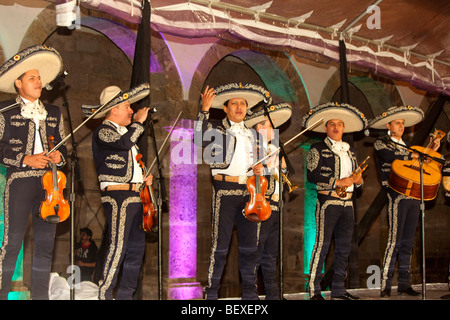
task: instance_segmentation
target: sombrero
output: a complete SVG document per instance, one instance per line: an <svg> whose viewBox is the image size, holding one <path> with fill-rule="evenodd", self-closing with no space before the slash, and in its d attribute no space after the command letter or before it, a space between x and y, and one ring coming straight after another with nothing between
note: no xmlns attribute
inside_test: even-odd
<svg viewBox="0 0 450 320"><path fill-rule="evenodd" d="M271 105L268 109L269 115L272 121L275 128L277 128L283 124L288 121L292 114L292 109L289 103L280 103L275 105ZM262 121L269 119L266 114L264 108L255 112L254 113L252 109L252 114L247 116L244 120L247 127L250 128Z"/></svg>
<svg viewBox="0 0 450 320"><path fill-rule="evenodd" d="M214 89L216 96L214 99L211 107L214 108L222 109L225 102L233 98L244 98L247 102L247 108L250 109L261 101L265 99L268 104L270 104L272 100L269 92L264 88L260 86L252 84L232 83L217 87Z"/></svg>
<svg viewBox="0 0 450 320"><path fill-rule="evenodd" d="M4 63L0 68L0 91L11 93L15 93L14 82L17 79L24 73L30 70L38 70L40 75L43 87L52 81L61 73L63 66L62 59L59 53L55 49L41 45L36 45L23 50L16 54Z"/></svg>
<svg viewBox="0 0 450 320"><path fill-rule="evenodd" d="M311 129L311 131L323 133L325 132L324 127L329 120L336 119L342 120L344 123L346 133L357 132L362 130L368 125L368 121L364 114L355 107L345 103L329 102L317 106L309 110L310 111L304 115L302 124L304 128L307 128L318 121L323 117L323 123Z"/></svg>
<svg viewBox="0 0 450 320"><path fill-rule="evenodd" d="M390 108L370 121L369 127L375 129L386 129L386 124L394 120L401 119L405 120L405 127L409 127L414 125L422 121L424 117L424 113L420 108L411 106L395 106Z"/></svg>
<svg viewBox="0 0 450 320"><path fill-rule="evenodd" d="M149 83L143 83L124 92L117 86L110 86L105 88L102 92L100 96L100 105L82 105L82 110L84 114L88 117L94 113L100 108L104 105L106 105L92 118L96 119L105 116L108 111L114 107L122 103L127 101L131 104L140 100L146 97L150 92L150 87Z"/></svg>

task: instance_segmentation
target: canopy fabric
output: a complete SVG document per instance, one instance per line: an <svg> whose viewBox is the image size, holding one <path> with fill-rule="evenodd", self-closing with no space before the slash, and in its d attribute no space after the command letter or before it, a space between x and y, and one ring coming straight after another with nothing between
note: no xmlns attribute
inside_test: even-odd
<svg viewBox="0 0 450 320"><path fill-rule="evenodd" d="M339 39L345 40L347 49L347 62L371 69L374 72L396 80L407 81L417 88L429 92L450 95L450 3L446 0L346 0L342 1L328 0L227 0L220 1L207 0L152 0L151 25L154 30L183 37L232 37L265 46L276 47L287 51L298 50L300 55L310 54L335 61L339 61ZM140 0L82 0L81 5L93 9L97 9L133 23L139 23L141 15Z"/></svg>

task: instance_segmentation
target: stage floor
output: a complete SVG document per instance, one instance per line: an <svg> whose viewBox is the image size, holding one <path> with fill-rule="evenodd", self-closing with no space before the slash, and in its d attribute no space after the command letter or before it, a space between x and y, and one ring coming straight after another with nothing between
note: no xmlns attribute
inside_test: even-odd
<svg viewBox="0 0 450 320"><path fill-rule="evenodd" d="M422 295L422 285L413 285L412 288L416 291L421 293L419 296L411 296L403 294L399 295L397 292L397 287L392 287L390 297L386 297L380 298L380 289L352 289L346 290L351 294L360 298L360 300L450 300L450 295L449 284L445 283L438 283L434 284L426 284L425 299L423 299ZM309 295L306 293L286 294L285 292L284 298L288 300L309 300ZM330 291L323 291L322 294L326 300L330 300ZM441 298L446 296L446 299Z"/></svg>

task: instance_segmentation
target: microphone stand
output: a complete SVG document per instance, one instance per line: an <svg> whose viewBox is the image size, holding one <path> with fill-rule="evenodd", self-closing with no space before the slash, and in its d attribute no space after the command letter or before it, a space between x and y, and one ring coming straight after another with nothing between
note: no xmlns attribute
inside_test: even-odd
<svg viewBox="0 0 450 320"><path fill-rule="evenodd" d="M158 299L162 301L162 208L163 200L165 193L164 179L162 173L159 156L154 129L153 120L150 112L148 118L150 131L152 136L153 144L155 152L156 162L158 170L158 191L159 189L157 200L158 224Z"/></svg>
<svg viewBox="0 0 450 320"><path fill-rule="evenodd" d="M75 172L79 178L80 177L80 173L78 165L77 146L77 142L75 141L70 112L69 105L67 97L67 88L63 77L61 80L63 104L67 112L70 134L72 142L72 152L70 156L71 172L71 185L69 198L71 215L70 218L70 264L72 275L74 271L75 262L74 257L74 234L75 236L74 227L75 203ZM73 283L70 286L70 300L75 300L75 287Z"/></svg>
<svg viewBox="0 0 450 320"><path fill-rule="evenodd" d="M279 295L280 300L283 300L284 285L283 284L283 181L281 172L282 168L281 169L282 162L281 160L284 156L288 167L290 164L289 160L288 160L284 150L283 144L281 144L279 158L279 169L278 173L279 195L278 207L279 217L278 216L279 222L279 286L280 290ZM264 112L271 124L274 131L275 127L268 110L268 104L264 102Z"/></svg>
<svg viewBox="0 0 450 320"><path fill-rule="evenodd" d="M63 101L63 105L67 112L67 117L69 124L70 136L72 139L72 154L69 156L70 160L70 171L71 183L69 199L71 216L70 214L70 239L69 243L70 249L70 271L73 276L75 263L74 252L74 245L75 243L74 238L75 234L74 229L75 201L75 169L79 177L79 169L77 166L78 162L77 149L77 144L75 140L74 133L72 127L72 121L70 115L69 103L67 97L67 88L63 77L60 82ZM75 300L75 287L74 283L70 283L70 300Z"/></svg>

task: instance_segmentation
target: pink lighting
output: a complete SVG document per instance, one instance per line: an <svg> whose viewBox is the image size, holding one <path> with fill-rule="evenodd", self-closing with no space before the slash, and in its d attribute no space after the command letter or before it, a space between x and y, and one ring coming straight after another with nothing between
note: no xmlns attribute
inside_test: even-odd
<svg viewBox="0 0 450 320"><path fill-rule="evenodd" d="M196 280L197 230L197 166L194 160L196 148L192 142L193 136L193 121L186 119L180 119L177 128L174 129L171 135L170 160L170 178L169 223L169 299L185 300L188 299L197 299L202 297L202 288Z"/></svg>

